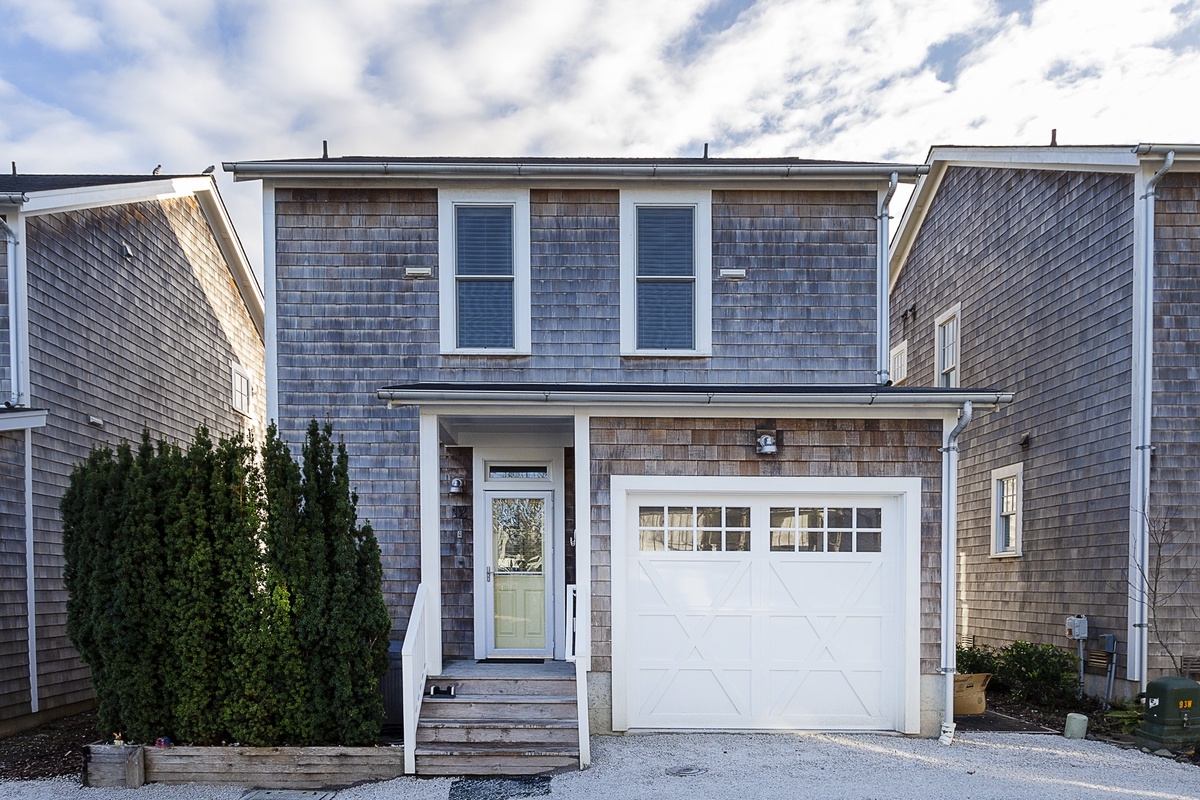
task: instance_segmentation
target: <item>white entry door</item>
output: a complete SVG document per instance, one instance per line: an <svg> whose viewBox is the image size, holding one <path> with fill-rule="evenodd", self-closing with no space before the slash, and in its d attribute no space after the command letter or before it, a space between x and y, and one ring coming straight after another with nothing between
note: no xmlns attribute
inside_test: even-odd
<svg viewBox="0 0 1200 800"><path fill-rule="evenodd" d="M552 492L510 492L488 491L485 495L485 525L487 549L485 587L487 656L553 656L552 625L552 537L553 523Z"/></svg>
<svg viewBox="0 0 1200 800"><path fill-rule="evenodd" d="M614 693L623 695L622 728L833 729L903 730L905 726L903 654L906 618L903 585L905 519L897 497L837 494L637 493L630 491L616 536L622 536L625 556L623 587L614 584L614 630Z"/></svg>

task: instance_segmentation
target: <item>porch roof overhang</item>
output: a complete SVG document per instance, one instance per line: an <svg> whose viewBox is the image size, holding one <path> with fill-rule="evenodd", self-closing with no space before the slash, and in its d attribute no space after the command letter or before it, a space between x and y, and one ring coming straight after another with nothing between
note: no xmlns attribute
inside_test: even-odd
<svg viewBox="0 0 1200 800"><path fill-rule="evenodd" d="M392 407L431 404L441 405L498 406L558 405L633 406L659 405L686 406L832 406L959 407L968 400L979 409L990 410L1012 401L1013 394L1004 390L865 385L733 385L727 384L671 385L534 383L414 383L381 388L377 396Z"/></svg>

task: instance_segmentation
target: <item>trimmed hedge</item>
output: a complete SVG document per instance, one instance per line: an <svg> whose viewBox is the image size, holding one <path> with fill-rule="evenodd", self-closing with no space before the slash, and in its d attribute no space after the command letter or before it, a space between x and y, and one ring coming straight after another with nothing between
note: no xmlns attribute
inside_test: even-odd
<svg viewBox="0 0 1200 800"><path fill-rule="evenodd" d="M251 745L371 744L377 739L383 715L378 680L386 669L391 622L382 596L380 554L371 526L358 523L344 444L333 445L331 426L310 423L299 466L272 425L259 459L251 442L240 436L214 443L202 427L186 449L144 436L135 454L130 445L95 450L73 472L62 502L69 635L93 673L102 736L120 733L127 742L153 742L158 736L193 744L236 742Z"/></svg>

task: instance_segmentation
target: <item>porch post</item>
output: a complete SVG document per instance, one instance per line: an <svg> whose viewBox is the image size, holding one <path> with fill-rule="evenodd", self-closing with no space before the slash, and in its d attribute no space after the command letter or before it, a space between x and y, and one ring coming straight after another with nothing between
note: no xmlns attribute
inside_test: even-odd
<svg viewBox="0 0 1200 800"><path fill-rule="evenodd" d="M576 659L585 671L591 671L592 646L591 597L592 580L590 535L592 506L591 485L590 415L577 411L574 422L575 470L575 509L574 532L575 539L577 600L576 613L577 636L576 641Z"/></svg>
<svg viewBox="0 0 1200 800"><path fill-rule="evenodd" d="M426 658L430 675L440 675L442 670L442 634L440 524L440 453L437 414L421 409L419 417L419 478L421 543L420 552L421 583L426 589Z"/></svg>

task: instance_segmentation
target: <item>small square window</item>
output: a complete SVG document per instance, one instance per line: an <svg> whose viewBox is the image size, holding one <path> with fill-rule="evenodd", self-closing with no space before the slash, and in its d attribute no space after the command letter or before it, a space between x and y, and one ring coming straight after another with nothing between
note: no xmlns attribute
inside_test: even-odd
<svg viewBox="0 0 1200 800"><path fill-rule="evenodd" d="M231 405L234 410L248 417L252 415L252 391L250 379L248 374L238 363L231 363L231 370L232 376Z"/></svg>
<svg viewBox="0 0 1200 800"><path fill-rule="evenodd" d="M1023 514L1022 500L1023 490L1023 464L1018 464L992 471L992 555L1000 557L1007 556L1013 557L1021 555Z"/></svg>

